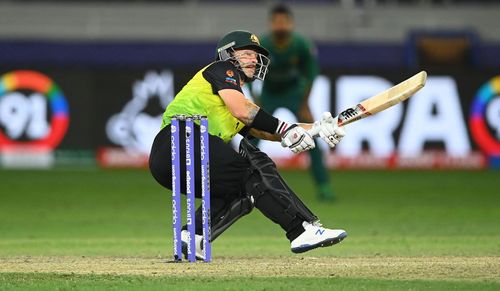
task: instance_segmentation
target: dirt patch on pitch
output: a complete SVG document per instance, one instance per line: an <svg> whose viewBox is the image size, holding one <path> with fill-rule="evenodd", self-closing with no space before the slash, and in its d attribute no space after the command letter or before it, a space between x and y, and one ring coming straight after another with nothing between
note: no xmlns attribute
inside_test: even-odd
<svg viewBox="0 0 500 291"><path fill-rule="evenodd" d="M210 264L202 263L191 264L185 263L167 263L167 259L155 258L82 257L2 257L0 261L0 272L6 273L17 272L96 274L125 275L170 276L246 277L250 276L265 277L341 277L364 278L397 279L452 280L489 281L500 281L500 257L367 257L345 258L321 257L282 257L264 258L218 257Z"/></svg>

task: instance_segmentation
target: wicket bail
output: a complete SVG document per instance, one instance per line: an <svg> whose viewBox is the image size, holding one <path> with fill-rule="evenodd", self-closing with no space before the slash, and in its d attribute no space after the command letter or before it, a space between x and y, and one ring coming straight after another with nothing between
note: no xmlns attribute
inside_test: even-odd
<svg viewBox="0 0 500 291"><path fill-rule="evenodd" d="M174 261L182 261L182 253L181 224L182 218L180 192L181 187L180 170L181 160L180 162L179 132L181 124L179 120L185 124L185 151L186 157L185 161L186 169L186 221L188 234L187 245L185 246L187 250L187 258L189 262L196 262L195 217L195 193L196 189L195 180L195 159L194 135L195 129L194 120L200 121L200 153L202 212L203 239L202 244L203 257L205 262L211 262L211 248L210 199L209 147L208 120L206 116L196 115L175 115L171 117L171 143L172 175L172 210Z"/></svg>

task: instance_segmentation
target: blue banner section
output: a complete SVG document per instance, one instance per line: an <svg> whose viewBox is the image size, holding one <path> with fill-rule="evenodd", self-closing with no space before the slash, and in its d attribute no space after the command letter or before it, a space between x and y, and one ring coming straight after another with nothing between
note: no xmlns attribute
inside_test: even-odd
<svg viewBox="0 0 500 291"><path fill-rule="evenodd" d="M140 43L120 42L60 42L38 41L2 41L0 45L0 62L4 65L18 65L65 66L137 66L160 65L176 66L205 64L215 56L215 43L200 43L144 42Z"/></svg>
<svg viewBox="0 0 500 291"><path fill-rule="evenodd" d="M215 42L198 42L194 43L164 42L63 42L37 41L0 41L0 61L3 65L52 66L133 66L166 65L173 67L189 65L202 66L215 57ZM339 44L317 43L320 63L323 68L400 68L405 66L405 52L404 45L392 44L367 44L347 43Z"/></svg>
<svg viewBox="0 0 500 291"><path fill-rule="evenodd" d="M215 42L117 42L79 42L2 40L0 44L0 62L4 65L14 65L71 66L132 66L165 65L177 67L188 65L202 66L215 57ZM323 68L332 69L340 68L345 69L387 68L397 69L407 67L413 57L405 44L377 43L317 43L320 63ZM500 68L500 44L477 44L477 65L481 67Z"/></svg>
<svg viewBox="0 0 500 291"><path fill-rule="evenodd" d="M403 45L395 44L364 44L354 43L332 44L320 43L317 45L320 64L323 68L335 69L338 68L353 68L358 69L375 68L392 69L405 67L405 51Z"/></svg>

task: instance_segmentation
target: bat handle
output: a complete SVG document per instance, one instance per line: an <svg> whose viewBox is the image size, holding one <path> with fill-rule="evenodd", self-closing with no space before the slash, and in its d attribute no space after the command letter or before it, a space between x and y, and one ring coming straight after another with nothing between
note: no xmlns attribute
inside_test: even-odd
<svg viewBox="0 0 500 291"><path fill-rule="evenodd" d="M319 127L312 127L307 131L312 137L316 137L319 136ZM336 120L337 120L337 124L338 126L342 126L343 124L343 122L337 116L333 119Z"/></svg>
<svg viewBox="0 0 500 291"><path fill-rule="evenodd" d="M310 128L307 132L313 137L317 137L319 134L319 128L311 127L313 128Z"/></svg>

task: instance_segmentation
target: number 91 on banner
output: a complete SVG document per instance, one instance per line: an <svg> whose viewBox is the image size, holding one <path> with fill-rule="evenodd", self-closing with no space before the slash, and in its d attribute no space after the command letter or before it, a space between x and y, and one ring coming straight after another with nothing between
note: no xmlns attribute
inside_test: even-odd
<svg viewBox="0 0 500 291"><path fill-rule="evenodd" d="M19 149L27 150L50 151L56 148L62 140L68 128L69 122L69 108L65 97L59 88L50 78L43 74L35 71L13 71L0 76L0 151L15 151Z"/></svg>

